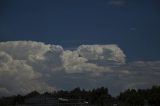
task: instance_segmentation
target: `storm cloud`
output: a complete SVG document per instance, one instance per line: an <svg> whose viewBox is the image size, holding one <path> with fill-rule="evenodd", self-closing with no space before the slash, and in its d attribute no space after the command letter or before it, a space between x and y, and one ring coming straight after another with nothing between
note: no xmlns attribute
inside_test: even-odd
<svg viewBox="0 0 160 106"><path fill-rule="evenodd" d="M142 61L126 62L126 56L123 51L118 45L114 44L98 45L99 44L93 45L81 45L73 50L68 49L68 50L64 49L61 45L46 44L42 42L30 41L9 41L7 42L1 42L0 45L0 96L6 95L19 94L24 94L36 90L40 92L49 91L53 91L59 89L70 89L79 86L85 88L90 88L102 86L108 87L110 89L111 93L116 94L125 89L130 88L138 88L149 87L153 85L159 84L160 80L159 75L160 77L160 61Z"/></svg>

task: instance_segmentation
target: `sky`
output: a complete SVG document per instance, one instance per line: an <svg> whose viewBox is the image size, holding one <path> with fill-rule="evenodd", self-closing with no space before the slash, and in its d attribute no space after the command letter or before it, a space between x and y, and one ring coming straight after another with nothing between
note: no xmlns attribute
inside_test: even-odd
<svg viewBox="0 0 160 106"><path fill-rule="evenodd" d="M115 95L127 88L145 88L160 84L160 41L159 43L160 35L160 0L0 0L0 95L8 95L20 93L23 94L34 90L43 91L47 91L59 89L71 89L78 86L88 89L101 86L105 86L109 88L111 94Z"/></svg>

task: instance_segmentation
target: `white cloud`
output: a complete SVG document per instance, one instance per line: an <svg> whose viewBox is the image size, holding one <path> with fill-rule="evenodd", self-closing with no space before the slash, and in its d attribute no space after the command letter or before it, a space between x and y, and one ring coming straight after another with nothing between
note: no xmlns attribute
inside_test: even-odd
<svg viewBox="0 0 160 106"><path fill-rule="evenodd" d="M9 54L2 52L0 52L0 56L1 60L0 61L0 95L5 93L4 92L5 90L6 94L13 94L20 93L22 94L30 92L34 90L37 90L41 92L47 90L49 90L54 89L48 85L48 84L43 81L40 81L41 75L41 74L33 70L31 66L27 65L25 60L13 60L11 56ZM3 60L2 58L3 56Z"/></svg>
<svg viewBox="0 0 160 106"><path fill-rule="evenodd" d="M29 56L40 56L42 55L49 50L50 50L50 46L52 45L47 45L41 42L25 41L9 41L7 42L1 42L0 45L0 51L3 51L7 53L12 56L12 58L20 60L25 60L29 58Z"/></svg>
<svg viewBox="0 0 160 106"><path fill-rule="evenodd" d="M77 49L79 50L77 50L80 55L81 56L88 59L89 60L102 60L111 61L119 63L123 63L121 64L125 63L125 55L121 49L116 45L112 45L114 44L110 45L82 45Z"/></svg>
<svg viewBox="0 0 160 106"><path fill-rule="evenodd" d="M64 50L62 46L50 44L45 44L41 42L27 41L11 41L7 42L1 42L0 45L0 95L7 95L20 93L23 94L29 92L33 90L44 91L53 90L56 88L72 88L78 86L86 88L96 87L101 86L107 86L111 91L116 93L120 91L129 87L136 87L134 88L143 87L148 87L154 84L159 84L160 80L160 61L152 61L148 62L144 61L138 61L127 63L125 63L125 55L121 49L115 44L111 45L81 45L76 49L72 51L70 50Z"/></svg>
<svg viewBox="0 0 160 106"><path fill-rule="evenodd" d="M110 65L105 65L101 66L93 62L94 61L104 61L104 59L106 63L120 64L124 64L125 62L125 56L122 50L116 45L82 45L78 47L77 50L72 51L68 50L63 52L62 59L64 64L63 64L66 71L66 72L71 73L89 72L93 75L98 75L104 72L112 72Z"/></svg>

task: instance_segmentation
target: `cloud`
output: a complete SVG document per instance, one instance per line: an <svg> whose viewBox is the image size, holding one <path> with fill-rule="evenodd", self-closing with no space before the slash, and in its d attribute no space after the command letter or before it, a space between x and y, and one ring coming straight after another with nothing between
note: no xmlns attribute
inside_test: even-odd
<svg viewBox="0 0 160 106"><path fill-rule="evenodd" d="M20 93L22 94L30 92L34 90L37 90L41 92L44 91L54 89L48 85L48 84L43 81L40 80L41 76L41 73L39 73L33 70L31 66L27 65L25 60L15 60L8 54L4 52L0 52L0 95L4 94L6 91L6 94L15 94Z"/></svg>
<svg viewBox="0 0 160 106"><path fill-rule="evenodd" d="M111 0L107 3L110 5L117 6L123 6L127 3L126 2L125 0Z"/></svg>
<svg viewBox="0 0 160 106"><path fill-rule="evenodd" d="M125 55L121 49L116 45L112 45L114 44L110 45L82 45L79 47L78 48L78 52L80 55L81 56L88 59L89 60L102 60L111 61L119 63L123 63L121 64L125 63Z"/></svg>
<svg viewBox="0 0 160 106"><path fill-rule="evenodd" d="M77 50L73 51L67 50L68 51L64 51L62 56L63 64L64 68L67 73L83 73L81 72L89 73L93 75L98 75L102 73L102 72L106 72L110 70L109 69L101 66L95 65L97 64L90 63L89 64L88 59L82 56L80 56L79 52Z"/></svg>
<svg viewBox="0 0 160 106"><path fill-rule="evenodd" d="M160 61L133 61L135 62L131 62L121 66L117 67L114 68L115 72L116 74L117 72L117 76L120 80L116 82L120 84L121 90L124 90L130 88L144 88L142 89L150 87L153 85L159 85L160 80L159 75L160 77Z"/></svg>
<svg viewBox="0 0 160 106"><path fill-rule="evenodd" d="M37 55L37 57L43 55L46 51L50 50L50 46L52 45L47 45L41 42L24 41L9 41L7 42L1 42L0 45L0 50L3 51L4 51L13 57L13 58L21 60L25 60L28 59L29 56L33 56Z"/></svg>
<svg viewBox="0 0 160 106"><path fill-rule="evenodd" d="M77 49L71 50L65 50L61 45L46 44L42 42L28 41L10 41L6 42L1 42L0 45L0 96L4 95L19 94L24 94L36 90L40 92L47 91L52 91L58 89L70 89L79 86L85 88L91 88L95 87L104 86L108 87L112 93L112 94L116 94L123 90L131 87L138 88L148 87L155 84L159 84L160 80L159 75L160 77L160 61L137 61L126 63L125 60L126 56L122 50L119 46L115 44L105 45L80 45Z"/></svg>

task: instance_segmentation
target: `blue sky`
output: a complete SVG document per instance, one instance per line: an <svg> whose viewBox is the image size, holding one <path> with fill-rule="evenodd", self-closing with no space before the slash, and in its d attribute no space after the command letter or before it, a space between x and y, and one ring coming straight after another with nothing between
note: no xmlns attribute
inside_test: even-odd
<svg viewBox="0 0 160 106"><path fill-rule="evenodd" d="M0 96L15 94L24 94L36 90L40 92L45 91L52 91L56 89L71 89L78 86L88 89L103 86L108 87L111 94L116 95L120 92L128 88L147 88L153 85L159 85L160 79L160 9L160 0L0 0Z"/></svg>
<svg viewBox="0 0 160 106"><path fill-rule="evenodd" d="M1 0L0 13L1 11L0 24L0 41L25 40L31 40L63 45L63 47L76 47L81 44L117 44L124 50L127 55L127 60L156 60L160 59L160 41L159 43L160 35L160 7L159 9L160 2L157 0L117 0L122 3L116 4L116 0L54 0Z"/></svg>

